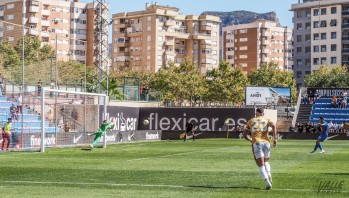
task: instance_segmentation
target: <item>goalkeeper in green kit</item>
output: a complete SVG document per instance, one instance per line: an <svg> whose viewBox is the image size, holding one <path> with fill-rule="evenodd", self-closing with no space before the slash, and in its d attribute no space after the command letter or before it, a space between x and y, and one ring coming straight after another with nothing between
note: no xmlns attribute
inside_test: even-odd
<svg viewBox="0 0 349 198"><path fill-rule="evenodd" d="M108 130L113 129L114 125L113 126L113 122L107 122L107 120L104 120L99 129L94 133L90 134L90 136L95 135L95 136L94 140L92 144L90 144L91 149L93 149L95 144L96 145L99 142L101 138L105 133Z"/></svg>

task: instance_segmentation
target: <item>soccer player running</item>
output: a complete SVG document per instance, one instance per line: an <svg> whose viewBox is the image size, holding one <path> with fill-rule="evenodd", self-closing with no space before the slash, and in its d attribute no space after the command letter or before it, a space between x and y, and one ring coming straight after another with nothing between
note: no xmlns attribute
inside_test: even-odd
<svg viewBox="0 0 349 198"><path fill-rule="evenodd" d="M252 144L252 149L254 156L256 162L259 168L261 176L262 176L266 184L266 189L268 190L272 188L272 183L271 170L270 165L268 161L270 157L270 141L268 133L269 133L268 128L271 127L273 132L274 139L273 146L276 147L277 145L277 133L275 124L269 119L264 116L264 110L261 108L256 108L256 117L248 121L243 135L244 139L249 140ZM251 134L252 138L247 135Z"/></svg>
<svg viewBox="0 0 349 198"><path fill-rule="evenodd" d="M322 148L321 142L323 142L327 139L329 132L329 130L328 123L323 120L325 119L321 116L319 117L319 121L318 128L320 129L320 133L321 133L316 142L316 144L313 151L311 151L311 153L315 153L318 147L319 149L320 147L320 153L324 153L323 146Z"/></svg>
<svg viewBox="0 0 349 198"><path fill-rule="evenodd" d="M114 125L113 126L113 122L107 122L107 120L104 120L100 127L96 132L91 134L90 136L95 135L95 136L94 140L92 144L90 144L91 149L93 149L95 144L96 145L99 142L101 138L105 133L108 130L113 129Z"/></svg>

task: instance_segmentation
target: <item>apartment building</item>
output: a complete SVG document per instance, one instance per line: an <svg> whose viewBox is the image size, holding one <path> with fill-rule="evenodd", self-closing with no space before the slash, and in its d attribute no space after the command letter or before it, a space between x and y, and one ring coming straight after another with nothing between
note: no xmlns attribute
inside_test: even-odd
<svg viewBox="0 0 349 198"><path fill-rule="evenodd" d="M285 27L281 27L278 22L263 20L256 20L255 22L248 24L243 24L232 26L223 27L223 60L229 63L232 67L239 66L247 73L248 73L257 68L263 63L267 63L272 62L278 65L280 70L292 70L293 63L292 56L292 29Z"/></svg>
<svg viewBox="0 0 349 198"><path fill-rule="evenodd" d="M27 0L25 4L26 10L25 21L26 31L26 35L38 36L42 43L42 45L51 45L55 48L57 43L57 56L58 60L68 61L69 60L76 60L89 65L93 65L93 56L86 56L88 47L93 51L93 40L94 36L93 33L94 7L92 3L88 4L79 2L78 0ZM22 11L23 5L22 0L0 0L0 42L6 40L11 44L16 45L17 41L22 37ZM87 25L89 21L93 21L91 25ZM88 43L88 39L92 42Z"/></svg>
<svg viewBox="0 0 349 198"><path fill-rule="evenodd" d="M297 83L297 86L304 86L304 80L306 76L319 69L321 65L326 65L330 67L335 65L344 64L349 65L349 0L302 0L304 1L299 0L297 4L292 5L291 9L294 13L293 21L294 23L294 36L295 40L294 45L295 52L294 57L295 62L294 73L294 77Z"/></svg>
<svg viewBox="0 0 349 198"><path fill-rule="evenodd" d="M157 72L161 67L165 67L169 62L173 62L178 65L186 59L192 61L200 68L200 72L203 73L218 66L219 62L219 28L220 21L219 17L204 15L197 16L193 15L184 15L180 13L178 8L166 6L146 4L145 10L132 12L113 14L113 33L112 37L113 41L112 62L114 69L125 64L130 64L134 69L143 70L153 73Z"/></svg>

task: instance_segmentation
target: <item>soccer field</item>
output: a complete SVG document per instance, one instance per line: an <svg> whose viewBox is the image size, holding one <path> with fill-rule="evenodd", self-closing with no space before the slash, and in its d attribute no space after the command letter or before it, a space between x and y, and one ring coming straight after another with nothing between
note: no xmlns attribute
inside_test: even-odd
<svg viewBox="0 0 349 198"><path fill-rule="evenodd" d="M25 152L0 152L0 197L142 197L179 197L183 198L192 197L315 197L349 197L349 141L342 141L328 140L323 145L327 153L321 154L317 153L311 154L315 141L301 141L285 140L280 142L278 147L272 149L272 157L270 161L273 178L273 189L268 191L264 190L265 184L254 161L251 151L251 146L249 142L242 140L210 139L199 139L194 142L190 140L186 142L174 141L148 142L110 145L105 149L96 149L89 151L78 148L61 148L47 149L45 153ZM329 191L322 190L325 183L329 187Z"/></svg>

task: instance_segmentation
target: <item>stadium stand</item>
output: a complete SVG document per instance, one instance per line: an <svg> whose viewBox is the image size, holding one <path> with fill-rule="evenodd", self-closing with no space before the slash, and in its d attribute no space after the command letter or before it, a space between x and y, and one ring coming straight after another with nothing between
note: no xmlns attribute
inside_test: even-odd
<svg viewBox="0 0 349 198"><path fill-rule="evenodd" d="M31 112L27 109L23 109L23 117L22 114L18 113L18 120L13 120L12 127L12 132L17 133L22 133L22 131L26 133L40 133L41 131L41 121L40 116L34 113L29 113ZM13 103L16 107L17 106L16 102L9 101L8 97L6 96L0 96L0 123L3 125L11 115L10 114L10 108ZM53 133L58 132L61 130L60 129L53 126L49 126L49 122L45 121L45 132L48 133ZM23 125L23 131L22 128L22 123Z"/></svg>
<svg viewBox="0 0 349 198"><path fill-rule="evenodd" d="M318 122L320 116L323 116L326 121L329 122L332 120L333 123L341 124L344 121L349 122L349 109L345 108L346 109L336 107L331 104L331 98L318 98L317 103L312 105L312 109L310 118L310 122Z"/></svg>

